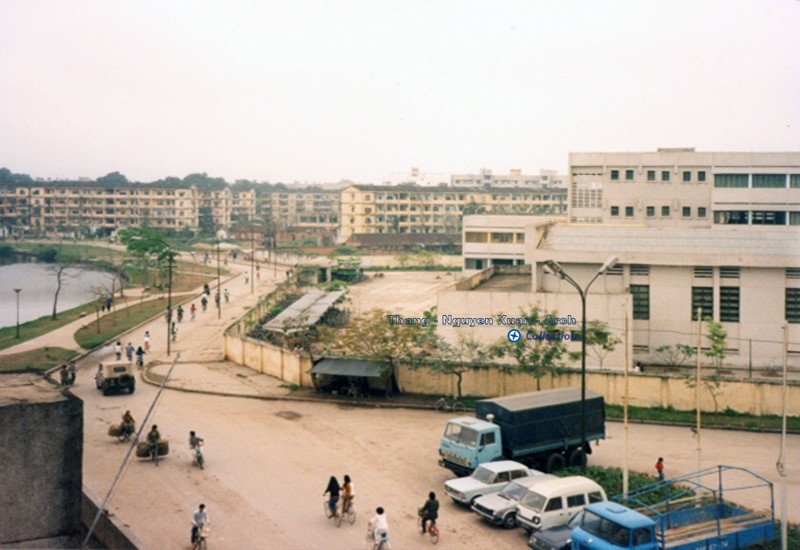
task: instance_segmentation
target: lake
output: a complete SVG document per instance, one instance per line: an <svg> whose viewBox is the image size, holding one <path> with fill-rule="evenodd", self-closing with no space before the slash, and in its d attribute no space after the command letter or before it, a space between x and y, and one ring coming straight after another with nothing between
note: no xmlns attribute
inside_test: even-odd
<svg viewBox="0 0 800 550"><path fill-rule="evenodd" d="M21 324L52 313L53 301L57 285L56 276L51 270L54 264L30 263L15 263L15 264L0 266L0 327L15 326L17 306L15 288L22 289L19 296L19 320ZM58 309L59 313L97 299L94 288L107 288L110 292L113 276L108 273L88 270L68 269L62 277L62 287L58 300Z"/></svg>

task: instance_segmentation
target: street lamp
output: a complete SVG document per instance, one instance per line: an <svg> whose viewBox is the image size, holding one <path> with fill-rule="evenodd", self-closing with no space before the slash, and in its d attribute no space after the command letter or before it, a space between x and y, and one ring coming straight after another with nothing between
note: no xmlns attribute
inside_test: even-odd
<svg viewBox="0 0 800 550"><path fill-rule="evenodd" d="M217 305L218 313L218 319L221 319L221 305L222 301L220 277L220 241L218 237L217 240L217 289L217 293L215 299Z"/></svg>
<svg viewBox="0 0 800 550"><path fill-rule="evenodd" d="M615 265L618 261L618 257L614 256L608 259L595 274L583 290L576 281L567 274L559 263L554 260L546 260L545 265L563 280L567 282L577 290L581 298L582 314L581 359L581 419L580 424L581 444L581 448L583 455L581 463L581 469L585 472L587 450L586 441L586 329L587 325L586 314L586 297L590 287L599 276Z"/></svg>
<svg viewBox="0 0 800 550"><path fill-rule="evenodd" d="M19 296L22 289L14 289L16 296L16 334L15 338L18 339L20 338L20 333L19 310Z"/></svg>

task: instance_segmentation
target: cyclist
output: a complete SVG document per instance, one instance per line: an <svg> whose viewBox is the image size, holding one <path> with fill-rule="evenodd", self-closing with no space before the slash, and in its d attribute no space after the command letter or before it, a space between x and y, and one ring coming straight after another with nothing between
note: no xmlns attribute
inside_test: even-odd
<svg viewBox="0 0 800 550"><path fill-rule="evenodd" d="M376 509L376 515L371 518L369 522L368 528L372 534L373 540L377 543L381 542L381 537L386 536L388 539L388 524L385 512L381 506Z"/></svg>
<svg viewBox="0 0 800 550"><path fill-rule="evenodd" d="M343 500L342 513L346 513L350 507L353 500L355 496L353 485L351 479L349 475L344 475L344 482L341 488Z"/></svg>
<svg viewBox="0 0 800 550"><path fill-rule="evenodd" d="M194 460L196 463L202 461L201 455L202 455L200 448L203 445L204 441L203 439L196 435L195 431L190 431L190 435L189 442L190 448L195 452Z"/></svg>
<svg viewBox="0 0 800 550"><path fill-rule="evenodd" d="M145 355L145 351L142 346L139 346L135 353L135 354L137 358L137 366L142 368L144 363L143 359L144 355Z"/></svg>
<svg viewBox="0 0 800 550"><path fill-rule="evenodd" d="M153 425L151 431L147 434L147 439L149 443L151 456L153 459L157 459L158 448L158 444L160 440L160 434L158 430L157 425Z"/></svg>
<svg viewBox="0 0 800 550"><path fill-rule="evenodd" d="M426 532L426 525L429 520L433 526L436 524L436 520L438 516L439 503L434 492L429 492L428 499L419 511L421 517L422 531L423 536Z"/></svg>
<svg viewBox="0 0 800 550"><path fill-rule="evenodd" d="M336 511L336 503L338 502L340 495L340 486L338 481L335 476L331 476L327 487L323 495L327 494L331 495L328 501L328 511L329 509L328 518L332 517Z"/></svg>
<svg viewBox="0 0 800 550"><path fill-rule="evenodd" d="M191 519L192 526L191 535L191 542L194 546L199 538L201 529L210 523L209 516L207 511L205 505L201 503L198 508L198 510L193 513Z"/></svg>

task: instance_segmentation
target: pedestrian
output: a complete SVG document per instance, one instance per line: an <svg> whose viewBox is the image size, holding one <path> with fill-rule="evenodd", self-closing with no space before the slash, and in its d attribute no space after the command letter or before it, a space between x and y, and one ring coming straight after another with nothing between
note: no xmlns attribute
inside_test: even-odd
<svg viewBox="0 0 800 550"><path fill-rule="evenodd" d="M142 366L143 368L145 351L142 346L139 346L135 353L137 357L137 366L141 368Z"/></svg>
<svg viewBox="0 0 800 550"><path fill-rule="evenodd" d="M133 359L133 357L135 349L131 342L128 342L128 343L125 349L127 358L130 363Z"/></svg>
<svg viewBox="0 0 800 550"><path fill-rule="evenodd" d="M220 308L221 300L220 294L218 290L215 294L215 304L218 309Z"/></svg>
<svg viewBox="0 0 800 550"><path fill-rule="evenodd" d="M120 341L117 341L114 346L114 350L117 362L121 359L122 350L122 346Z"/></svg>
<svg viewBox="0 0 800 550"><path fill-rule="evenodd" d="M204 294L208 296L210 296L210 288L207 282L204 285Z"/></svg>
<svg viewBox="0 0 800 550"><path fill-rule="evenodd" d="M62 386L67 386L69 383L69 374L66 365L62 365L59 372L60 376L60 382Z"/></svg>
<svg viewBox="0 0 800 550"><path fill-rule="evenodd" d="M246 272L244 275L244 280L245 284L248 284L249 282L249 276Z"/></svg>
<svg viewBox="0 0 800 550"><path fill-rule="evenodd" d="M74 362L75 361L71 361L68 366L67 369L69 377L69 385L73 385L75 381L76 377L76 366Z"/></svg>
<svg viewBox="0 0 800 550"><path fill-rule="evenodd" d="M144 348L145 352L149 352L150 351L150 347L151 337L149 331L146 331L144 337Z"/></svg>
<svg viewBox="0 0 800 550"><path fill-rule="evenodd" d="M171 308L167 308L165 312L165 318L168 325L171 323L172 317L172 313Z"/></svg>
<svg viewBox="0 0 800 550"><path fill-rule="evenodd" d="M197 310L196 305L193 303L192 302L190 309L191 319L190 317L191 321L194 321L196 316Z"/></svg>
<svg viewBox="0 0 800 550"><path fill-rule="evenodd" d="M173 322L172 325L171 334L172 342L176 342L177 338L178 328L177 329L177 324Z"/></svg>
<svg viewBox="0 0 800 550"><path fill-rule="evenodd" d="M182 322L183 317L184 313L184 308L183 310L182 305L179 305L177 309L177 318L178 322Z"/></svg>
<svg viewBox="0 0 800 550"><path fill-rule="evenodd" d="M208 301L205 295L203 295L203 296L201 299L201 305L204 312L207 310Z"/></svg>
<svg viewBox="0 0 800 550"><path fill-rule="evenodd" d="M664 459L661 457L659 457L656 464L655 465L655 469L657 470L658 476L658 480L662 482L665 478L664 473Z"/></svg>
<svg viewBox="0 0 800 550"><path fill-rule="evenodd" d="M105 310L105 301L103 297L100 297L99 300L99 307L101 312L104 312Z"/></svg>
<svg viewBox="0 0 800 550"><path fill-rule="evenodd" d="M642 371L642 366L641 362L636 362L634 366L634 372L639 373L643 372Z"/></svg>
<svg viewBox="0 0 800 550"><path fill-rule="evenodd" d="M228 303L229 303L229 298L230 298L228 289L226 288L224 291L225 302Z"/></svg>
<svg viewBox="0 0 800 550"><path fill-rule="evenodd" d="M106 307L107 311L111 312L113 302L113 298L110 296L106 298Z"/></svg>

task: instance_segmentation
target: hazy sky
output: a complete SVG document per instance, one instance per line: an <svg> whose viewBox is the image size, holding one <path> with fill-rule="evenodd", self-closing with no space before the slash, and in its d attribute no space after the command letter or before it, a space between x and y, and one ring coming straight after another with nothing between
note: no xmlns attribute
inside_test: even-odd
<svg viewBox="0 0 800 550"><path fill-rule="evenodd" d="M415 165L430 173L474 173L484 166L502 174L515 167L534 174L542 167L566 171L569 151L647 151L662 147L692 146L705 151L800 151L800 0L644 1L365 1L82 1L1 0L0 9L0 166L41 177L97 177L116 170L139 182L203 171L229 180L380 182Z"/></svg>

